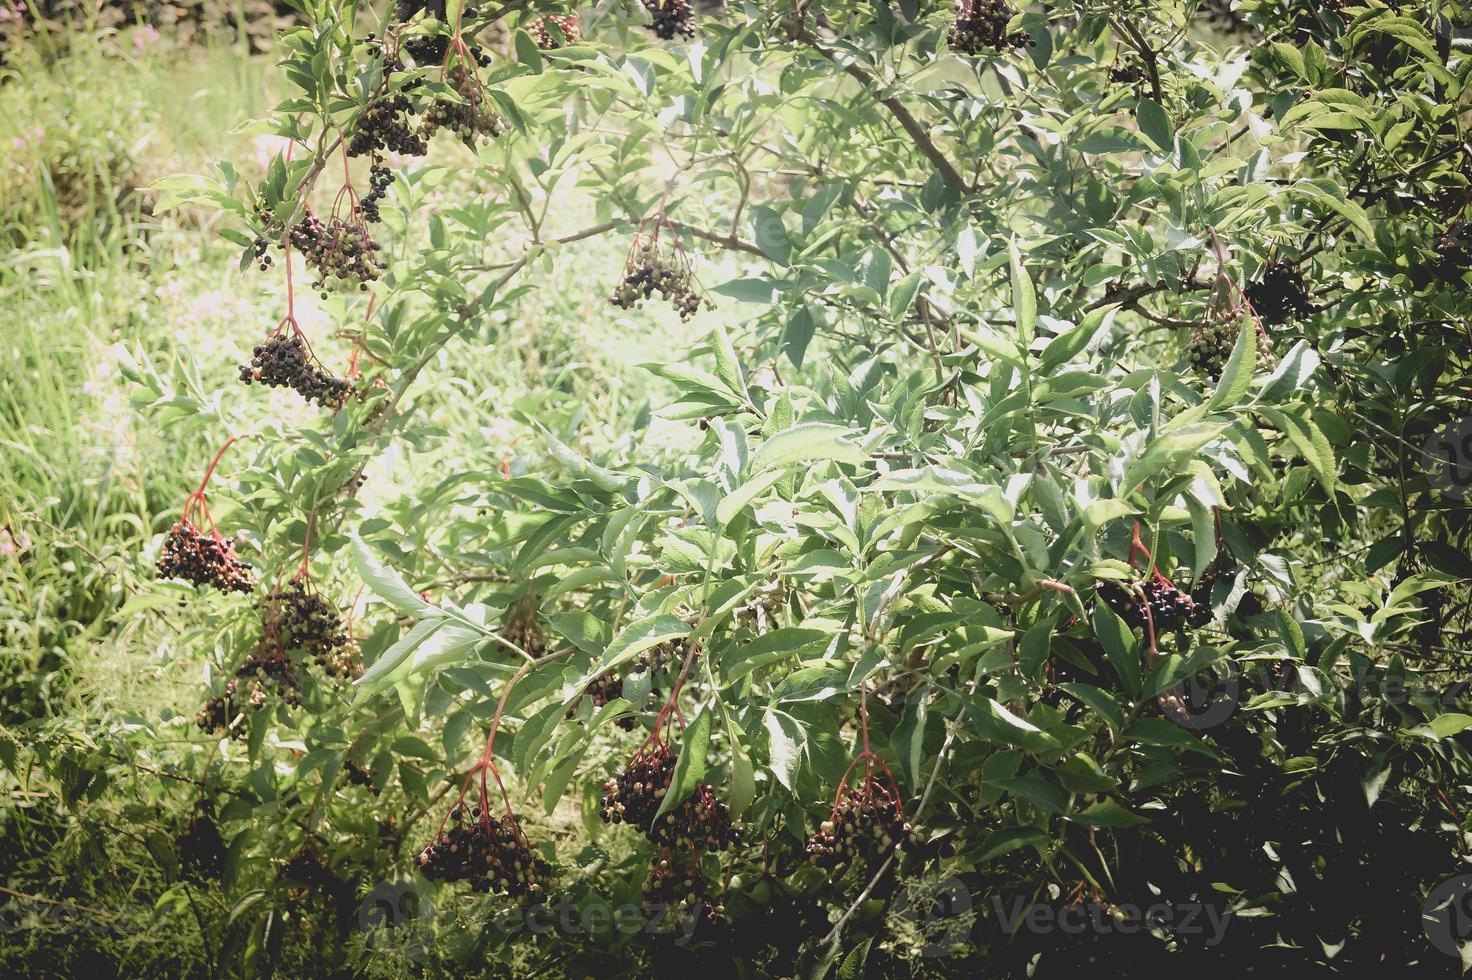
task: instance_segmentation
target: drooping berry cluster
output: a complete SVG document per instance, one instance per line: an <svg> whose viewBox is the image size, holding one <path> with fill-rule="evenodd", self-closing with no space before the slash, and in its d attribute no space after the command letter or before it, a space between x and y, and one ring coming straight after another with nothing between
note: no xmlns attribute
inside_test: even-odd
<svg viewBox="0 0 1472 980"><path fill-rule="evenodd" d="M240 366L239 377L246 384L258 383L271 387L289 387L308 401L325 408L339 408L351 392L351 383L333 376L316 366L304 340L294 329L278 331L253 348L250 364Z"/></svg>
<svg viewBox="0 0 1472 980"><path fill-rule="evenodd" d="M551 865L532 849L520 826L509 813L504 820L490 815L484 805L470 808L470 820L466 820L466 808L462 802L449 813L451 827L442 828L418 856L419 871L432 880L449 882L467 881L475 892L501 894L515 901L543 902L557 884Z"/></svg>
<svg viewBox="0 0 1472 980"><path fill-rule="evenodd" d="M1151 579L1143 583L1128 583L1123 586L1113 583L1102 583L1098 589L1099 596L1129 627L1151 629L1155 636L1188 628L1199 628L1211 622L1210 589L1212 583L1206 583L1205 602L1198 602L1194 596L1182 590L1157 572Z"/></svg>
<svg viewBox="0 0 1472 980"><path fill-rule="evenodd" d="M862 784L846 787L841 785L838 797L828 818L806 842L805 849L811 862L827 870L838 872L851 866L863 868L907 846L910 841L912 828L905 818L898 790L887 768L871 753L863 753L854 763L865 763L865 776ZM882 779L875 769L882 770Z"/></svg>
<svg viewBox="0 0 1472 980"><path fill-rule="evenodd" d="M490 106L491 100L475 75L462 64L457 63L446 70L446 81L462 101L435 98L426 109L422 125L426 136L439 128L454 133L470 148L474 150L478 138L482 136L494 139L508 130L507 120Z"/></svg>
<svg viewBox="0 0 1472 980"><path fill-rule="evenodd" d="M329 675L344 679L351 679L361 674L362 667L356 643L345 626L337 609L314 590L309 590L304 579L295 579L286 589L269 594L258 603L267 622L268 633L273 633L282 649L289 651L299 651L309 657Z"/></svg>
<svg viewBox="0 0 1472 980"><path fill-rule="evenodd" d="M688 264L676 248L662 249L657 239L640 237L635 243L626 262L624 276L611 295L610 300L614 306L630 310L657 292L685 320L697 313L703 301L694 287Z"/></svg>
<svg viewBox="0 0 1472 980"><path fill-rule="evenodd" d="M352 216L346 219L332 215L326 223L308 213L292 229L289 236L290 245L300 251L306 261L318 273L314 288L323 289L329 284L356 283L365 290L368 283L378 279L382 270L376 254L382 247L369 234L364 222Z"/></svg>
<svg viewBox="0 0 1472 980"><path fill-rule="evenodd" d="M987 49L999 52L1032 44L1031 37L1025 32L1008 32L1007 27L1017 10L1006 0L957 0L957 13L948 35L948 44L952 50L965 55L976 55Z"/></svg>
<svg viewBox="0 0 1472 980"><path fill-rule="evenodd" d="M1138 64L1116 64L1111 67L1108 73L1108 79L1113 84L1130 86L1134 91L1139 92L1146 74Z"/></svg>
<svg viewBox="0 0 1472 980"><path fill-rule="evenodd" d="M1245 290L1246 298L1262 321L1270 325L1278 325L1317 312L1318 308L1310 299L1301 274L1294 264L1277 260L1269 260L1258 279L1248 284Z"/></svg>
<svg viewBox="0 0 1472 980"><path fill-rule="evenodd" d="M593 678L584 689L584 695L588 697L595 709L600 708L612 701L625 696L625 680L632 675L641 675L647 671L655 675L667 675L683 661L687 649L682 641L671 644L662 644L640 653L629 668L627 674L619 674L616 669L608 671ZM617 725L627 731L636 728L637 720L633 715L626 715L615 720ZM570 719L577 713L575 703L566 713ZM642 706L635 704L636 710Z"/></svg>
<svg viewBox="0 0 1472 980"><path fill-rule="evenodd" d="M554 50L566 44L576 44L583 39L580 19L575 15L546 14L539 17L529 24L528 31L539 49ZM556 36L560 32L561 40Z"/></svg>
<svg viewBox="0 0 1472 980"><path fill-rule="evenodd" d="M680 921L702 922L721 915L724 911L723 906L711 903L707 883L701 867L698 854L692 854L687 861L680 861L670 849L665 849L652 864L650 873L643 886L643 912L650 916L674 916Z"/></svg>
<svg viewBox="0 0 1472 980"><path fill-rule="evenodd" d="M236 557L233 544L225 539L216 531L201 532L188 518L175 523L166 536L155 568L160 578L179 578L196 585L207 585L224 592L249 593L255 587L249 566Z"/></svg>
<svg viewBox="0 0 1472 980"><path fill-rule="evenodd" d="M369 193L361 199L359 206L364 220L374 223L381 222L379 203L385 196L394 179L393 171L381 162L381 158L375 156L369 170Z"/></svg>
<svg viewBox="0 0 1472 980"><path fill-rule="evenodd" d="M667 847L686 847L698 851L721 851L740 843L740 831L734 826L727 806L715 797L713 787L704 782L699 782L694 793L661 817L654 819L645 834L655 844Z"/></svg>
<svg viewBox="0 0 1472 980"><path fill-rule="evenodd" d="M346 149L350 156L372 155L377 159L383 152L393 152L408 156L421 156L427 153L427 144L423 134L414 123L412 101L402 90L394 93L386 93L377 97L362 110Z"/></svg>
<svg viewBox="0 0 1472 980"><path fill-rule="evenodd" d="M300 684L293 665L285 651L263 642L237 670L226 686L222 695L211 697L196 716L197 725L206 732L217 733L228 730L234 737L244 738L246 733L242 717L244 713L257 711L269 705L274 697L291 708L300 705Z"/></svg>
<svg viewBox="0 0 1472 980"><path fill-rule="evenodd" d="M647 833L670 785L676 762L675 756L666 745L658 745L647 751L636 755L621 772L604 784L605 793L601 802L600 812L603 820L611 824L626 823Z"/></svg>
<svg viewBox="0 0 1472 980"><path fill-rule="evenodd" d="M664 40L670 40L678 36L693 37L695 33L694 20L694 12L688 0L642 0L643 5L652 18L648 27L658 37Z"/></svg>
<svg viewBox="0 0 1472 980"><path fill-rule="evenodd" d="M442 33L425 33L404 37L401 41L401 50L408 53L418 67L426 67L444 64L453 42L450 35ZM489 66L493 57L477 45L468 41L463 43L463 51L467 54L481 67Z"/></svg>

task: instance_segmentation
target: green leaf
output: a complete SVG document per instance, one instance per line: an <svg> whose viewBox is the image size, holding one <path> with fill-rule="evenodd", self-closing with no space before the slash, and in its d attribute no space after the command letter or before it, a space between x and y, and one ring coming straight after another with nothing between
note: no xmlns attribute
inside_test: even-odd
<svg viewBox="0 0 1472 980"><path fill-rule="evenodd" d="M1170 153L1174 144L1174 128L1168 115L1160 105L1149 99L1139 99L1136 109L1136 120L1141 134L1154 148L1162 153Z"/></svg>
<svg viewBox="0 0 1472 980"><path fill-rule="evenodd" d="M669 788L656 814L657 819L692 795L705 776L712 722L710 708L703 709L682 735L680 752Z"/></svg>
<svg viewBox="0 0 1472 980"><path fill-rule="evenodd" d="M1428 723L1415 729L1420 733L1425 734L1434 739L1443 739L1459 733L1472 726L1472 716L1461 713L1447 713L1435 717Z"/></svg>
<svg viewBox="0 0 1472 980"><path fill-rule="evenodd" d="M1035 336L1037 316L1037 301L1035 289L1023 265L1020 253L1014 240L1008 243L1008 254L1012 296L1012 304L1021 345L1025 348Z"/></svg>
<svg viewBox="0 0 1472 980"><path fill-rule="evenodd" d="M764 716L764 724L768 737L768 766L780 784L790 792L796 792L796 781L801 762L804 733L801 725L790 715L775 709L768 709Z"/></svg>
<svg viewBox="0 0 1472 980"><path fill-rule="evenodd" d="M1106 827L1124 827L1133 826L1148 822L1148 819L1126 809L1114 800L1107 798L1095 803L1072 818L1078 822L1093 826Z"/></svg>
<svg viewBox="0 0 1472 980"><path fill-rule="evenodd" d="M827 460L855 464L867 462L868 456L849 440L850 430L841 426L817 422L799 424L776 434L764 442L751 459L749 469L753 475L772 468L800 462L809 463Z"/></svg>
<svg viewBox="0 0 1472 980"><path fill-rule="evenodd" d="M691 626L679 618L666 614L655 614L633 622L620 631L580 683L568 703L580 696L582 687L594 678L636 657L639 653L671 640L688 636L691 632Z"/></svg>
<svg viewBox="0 0 1472 980"><path fill-rule="evenodd" d="M1112 665L1124 684L1127 692L1133 697L1139 695L1141 683L1141 671L1140 658L1133 635L1124 622L1104 602L1096 602L1091 618L1094 632L1104 647Z"/></svg>
<svg viewBox="0 0 1472 980"><path fill-rule="evenodd" d="M780 215L769 206L759 205L751 208L751 228L754 242L767 257L784 267L788 264L793 245Z"/></svg>
<svg viewBox="0 0 1472 980"><path fill-rule="evenodd" d="M434 606L409 587L397 573L381 564L375 555L355 532L351 538L351 549L353 565L359 576L374 594L403 614L419 618L434 610Z"/></svg>
<svg viewBox="0 0 1472 980"><path fill-rule="evenodd" d="M717 522L722 526L728 525L736 517L760 494L775 484L785 476L790 467L784 466L768 470L748 480L720 501L715 512Z"/></svg>
<svg viewBox="0 0 1472 980"><path fill-rule="evenodd" d="M1210 410L1216 411L1236 404L1241 401L1251 386L1257 361L1257 331L1255 321L1250 317L1243 317L1233 350L1223 371L1208 406Z"/></svg>
<svg viewBox="0 0 1472 980"><path fill-rule="evenodd" d="M984 697L980 700L981 711L973 714L973 724L983 736L1015 745L1028 751L1042 753L1057 751L1061 746L1057 739L1026 720L1017 716L995 699Z"/></svg>

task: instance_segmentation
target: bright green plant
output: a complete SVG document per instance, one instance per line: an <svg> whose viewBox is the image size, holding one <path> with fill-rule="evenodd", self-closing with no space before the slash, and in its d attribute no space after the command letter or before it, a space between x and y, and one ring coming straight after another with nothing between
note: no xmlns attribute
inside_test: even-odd
<svg viewBox="0 0 1472 980"><path fill-rule="evenodd" d="M469 881L485 900L439 886L433 935L398 954L408 961L519 964L565 955L475 925L505 906L643 896L651 915L676 907L682 942L573 930L563 947L637 966L675 955L739 958L753 976L875 970L1010 974L1036 958L1045 974L1153 963L1362 968L1423 961L1421 901L1465 852L1468 700L1453 686L1466 652L1464 485L1428 464L1427 443L1466 412L1469 163L1462 5L1251 4L1220 24L1190 4L1065 2L1018 13L1003 3L741 3L705 18L676 2L569 12L540 3L372 12L324 0L281 39L288 93L270 123L289 143L256 183L231 168L162 185L166 203L203 202L226 212L243 270L283 280L279 321L241 326L242 380L132 360L138 405L162 421L236 438L163 546L206 585L233 559L251 566L255 593L195 597L221 678L200 717L212 747L187 758L201 782L231 786L229 863L283 861L282 884L262 888L224 870L247 972L290 957L291 910L321 898L345 917L394 874ZM483 445L415 412L436 376L477 398L482 379L457 373L458 352L512 343L544 273L599 237L629 242L626 264L580 270L579 286L627 310L667 304L690 328L686 354L648 368L656 387L608 399L614 418L592 417L575 376L505 410L506 433ZM989 895L1101 910L1196 903L1236 916L1220 941L1169 927L1073 940L1000 922L979 904ZM916 885L952 877L982 912L961 934L914 938ZM351 358L342 372L295 313L307 285L323 292ZM377 459L433 452L435 470L370 495ZM296 389L317 414L264 413L258 384ZM351 959L385 930L324 950Z"/></svg>

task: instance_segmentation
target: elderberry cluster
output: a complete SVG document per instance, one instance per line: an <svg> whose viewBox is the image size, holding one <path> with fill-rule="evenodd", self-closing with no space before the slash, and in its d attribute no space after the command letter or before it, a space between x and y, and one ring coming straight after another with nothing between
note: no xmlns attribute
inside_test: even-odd
<svg viewBox="0 0 1472 980"><path fill-rule="evenodd" d="M300 651L310 657L330 676L349 679L359 676L362 668L356 643L344 626L337 609L314 591L308 591L304 583L299 580L293 582L284 590L267 595L258 604L265 614L282 649Z"/></svg>
<svg viewBox="0 0 1472 980"><path fill-rule="evenodd" d="M630 667L627 674L622 675L613 670L608 671L593 678L584 689L584 695L588 697L595 709L624 696L624 683L628 675L639 674L649 671L656 673L667 673L683 661L685 649L683 642L670 646L660 645L648 650L642 651ZM626 715L615 720L618 726L627 731L633 730L638 723L633 715ZM571 718L576 714L576 704L567 710L566 717Z"/></svg>
<svg viewBox="0 0 1472 980"><path fill-rule="evenodd" d="M419 871L428 879L447 882L468 881L474 891L485 893L495 892L517 901L542 902L557 884L550 864L533 851L519 825L512 819L499 820L477 807L471 808L471 820L467 823L464 806L458 806L450 812L451 828L440 831L418 856Z"/></svg>
<svg viewBox="0 0 1472 980"><path fill-rule="evenodd" d="M649 28L659 39L672 40L678 35L693 37L695 33L694 22L694 12L688 0L642 0L643 5L652 18Z"/></svg>
<svg viewBox="0 0 1472 980"><path fill-rule="evenodd" d="M393 152L408 156L424 156L428 148L424 135L413 124L413 106L408 96L401 91L379 96L367 105L361 113L347 147L347 153L351 156L372 155L377 162L383 152Z"/></svg>
<svg viewBox="0 0 1472 980"><path fill-rule="evenodd" d="M1266 264L1259 278L1246 287L1245 294L1253 309L1262 321L1270 325L1279 325L1302 316L1309 316L1319 309L1310 299L1299 270L1291 263L1271 259Z"/></svg>
<svg viewBox="0 0 1472 980"><path fill-rule="evenodd" d="M652 824L673 776L676 759L667 747L660 746L650 751L638 755L615 777L605 782L600 811L603 821L614 824L626 823L646 832Z"/></svg>
<svg viewBox="0 0 1472 980"><path fill-rule="evenodd" d="M582 40L581 23L576 15L568 15L546 14L533 21L528 27L528 32L539 49L554 50L566 44L575 44ZM552 29L553 25L561 33L561 42Z"/></svg>
<svg viewBox="0 0 1472 980"><path fill-rule="evenodd" d="M646 835L653 843L667 847L684 846L699 851L721 851L740 843L740 831L733 825L727 806L716 798L712 787L708 783L699 782L694 793L661 817L656 818L646 831Z"/></svg>
<svg viewBox="0 0 1472 980"><path fill-rule="evenodd" d="M240 366L239 377L246 384L258 383L271 387L290 387L306 400L322 407L335 409L341 406L350 393L351 383L335 377L311 364L305 341L293 332L283 331L272 335L264 342L253 347L251 363Z"/></svg>
<svg viewBox="0 0 1472 980"><path fill-rule="evenodd" d="M623 309L631 309L657 292L685 320L697 313L702 302L698 293L694 290L689 270L672 249L663 251L654 240L640 240L626 263L625 275L611 295L610 302Z"/></svg>
<svg viewBox="0 0 1472 980"><path fill-rule="evenodd" d="M493 139L504 133L508 127L506 120L488 105L489 99L476 78L467 68L457 63L446 72L446 81L463 101L434 99L425 111L422 128L426 135L440 128L454 133L471 149L475 148L477 138L482 135Z"/></svg>
<svg viewBox="0 0 1472 980"><path fill-rule="evenodd" d="M288 706L294 707L300 704L300 685L292 663L284 651L263 645L245 661L226 685L223 694L209 698L196 717L196 723L203 730L211 734L229 730L235 738L245 738L245 727L236 723L237 716L246 711L257 711L263 708L275 697Z"/></svg>
<svg viewBox="0 0 1472 980"><path fill-rule="evenodd" d="M1210 597L1215 575L1208 572L1190 595L1158 574L1146 583L1130 583L1122 587L1113 583L1102 583L1098 589L1099 597L1131 628L1153 627L1155 636L1188 628L1195 629L1207 625L1212 619Z"/></svg>
<svg viewBox="0 0 1472 980"><path fill-rule="evenodd" d="M952 50L965 55L978 55L985 47L999 52L1032 44L1030 36L1025 32L1007 32L1007 25L1017 12L1007 0L957 0L957 15L948 35L948 44Z"/></svg>
<svg viewBox="0 0 1472 980"><path fill-rule="evenodd" d="M385 196L394 179L391 169L382 163L380 158L375 156L369 170L369 193L360 200L360 208L364 219L375 224L381 221L379 203Z"/></svg>
<svg viewBox="0 0 1472 980"><path fill-rule="evenodd" d="M1192 331L1185 345L1186 354L1192 369L1204 377L1214 379L1218 377L1229 359L1241 328L1238 318L1209 316Z"/></svg>
<svg viewBox="0 0 1472 980"><path fill-rule="evenodd" d="M1117 63L1109 69L1108 78L1111 83L1121 85L1128 85L1138 93L1145 78L1145 74L1142 68L1135 64L1122 65Z"/></svg>
<svg viewBox="0 0 1472 980"><path fill-rule="evenodd" d="M905 819L897 798L880 783L866 782L865 787L851 787L834 808L830 816L806 842L805 849L811 862L830 871L839 871L851 865L866 866L907 845L911 837L911 826Z"/></svg>
<svg viewBox="0 0 1472 980"><path fill-rule="evenodd" d="M158 577L183 579L195 585L209 585L223 592L249 593L255 586L249 567L235 556L233 544L225 540L216 532L202 533L189 522L181 520L172 527L165 538L156 566Z"/></svg>
<svg viewBox="0 0 1472 980"><path fill-rule="evenodd" d="M226 846L215 822L208 804L200 801L197 805L184 833L176 839L181 875L185 880L196 882L218 879L222 873L226 852Z"/></svg>
<svg viewBox="0 0 1472 980"><path fill-rule="evenodd" d="M410 55L417 66L422 67L443 64L450 50L451 38L446 34L417 34L404 38L401 42L401 49ZM474 44L466 43L466 49L480 67L486 67L491 64L492 56Z"/></svg>
<svg viewBox="0 0 1472 980"><path fill-rule="evenodd" d="M688 862L678 862L669 850L665 850L652 865L649 876L643 886L643 910L646 915L671 914L694 917L696 922L722 915L724 908L720 905L710 903L707 884L697 856L693 855Z"/></svg>
<svg viewBox="0 0 1472 980"><path fill-rule="evenodd" d="M289 238L291 245L302 253L307 263L317 271L318 277L313 286L320 290L330 282L356 282L365 290L368 283L379 278L381 270L376 254L382 247L370 236L363 222L333 217L326 223L308 213L292 228Z"/></svg>

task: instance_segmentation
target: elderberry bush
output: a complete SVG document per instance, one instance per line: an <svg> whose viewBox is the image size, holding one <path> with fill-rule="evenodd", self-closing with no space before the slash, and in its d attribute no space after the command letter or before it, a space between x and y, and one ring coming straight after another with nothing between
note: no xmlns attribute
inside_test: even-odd
<svg viewBox="0 0 1472 980"><path fill-rule="evenodd" d="M271 387L287 387L293 389L306 400L325 408L339 408L351 392L351 383L328 374L312 364L304 339L290 331L280 331L254 347L250 364L240 366L239 377L246 384L258 383Z"/></svg>
<svg viewBox="0 0 1472 980"><path fill-rule="evenodd" d="M1123 587L1112 582L1101 583L1098 589L1098 596L1131 628L1153 627L1154 635L1177 631L1189 626L1195 628L1206 624L1212 618L1209 603L1203 608L1191 596L1162 577L1157 576L1144 583L1128 583ZM1136 592L1136 588L1143 592L1143 597Z"/></svg>
<svg viewBox="0 0 1472 980"><path fill-rule="evenodd" d="M275 700L289 707L300 705L300 684L291 660L284 651L263 643L236 671L225 687L223 694L209 698L196 717L196 724L205 732L216 734L228 731L234 738L244 738L247 734L239 719L242 714L262 710Z"/></svg>
<svg viewBox="0 0 1472 980"><path fill-rule="evenodd" d="M216 532L203 533L189 522L181 521L173 525L165 538L156 566L158 576L165 579L174 578L185 580L197 586L206 585L223 592L248 593L255 587L249 566L235 556L233 544L223 538Z"/></svg>
<svg viewBox="0 0 1472 980"><path fill-rule="evenodd" d="M952 50L965 55L976 55L987 49L999 52L1032 44L1027 32L1008 32L1007 25L1017 11L1007 0L958 0L956 18L948 32L948 44Z"/></svg>

